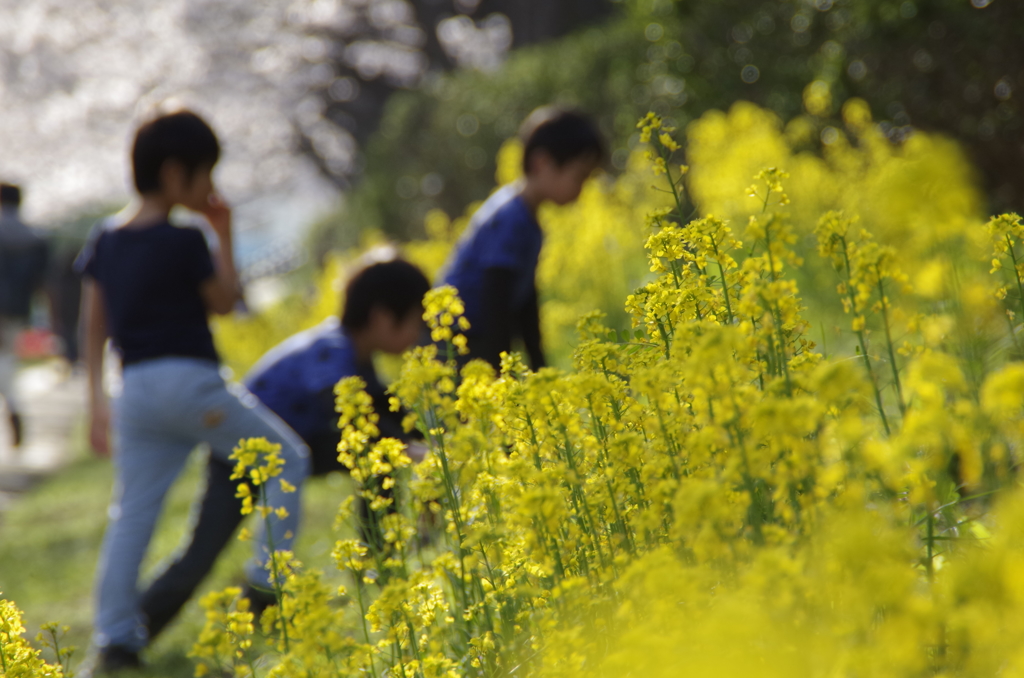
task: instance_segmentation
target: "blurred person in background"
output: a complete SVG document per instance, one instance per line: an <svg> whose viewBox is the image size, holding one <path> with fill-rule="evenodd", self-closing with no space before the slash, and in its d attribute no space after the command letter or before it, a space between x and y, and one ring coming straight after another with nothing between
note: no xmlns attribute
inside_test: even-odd
<svg viewBox="0 0 1024 678"><path fill-rule="evenodd" d="M22 441L22 421L18 403L13 390L13 382L18 363L16 350L18 337L29 325L33 298L44 282L47 265L48 250L46 240L32 228L25 224L20 217L21 189L16 185L0 182L0 392L5 402L14 447L19 447Z"/></svg>
<svg viewBox="0 0 1024 678"><path fill-rule="evenodd" d="M54 234L51 244L50 266L47 274L45 287L50 309L50 320L52 332L59 340L59 349L73 369L79 361L79 344L78 327L80 311L82 281L74 266L76 258L84 243L84 238L75 238L73 234L62 232Z"/></svg>

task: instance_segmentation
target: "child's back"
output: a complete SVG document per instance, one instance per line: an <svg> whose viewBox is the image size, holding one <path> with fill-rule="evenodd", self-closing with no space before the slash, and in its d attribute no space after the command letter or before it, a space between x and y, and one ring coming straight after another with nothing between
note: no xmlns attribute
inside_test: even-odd
<svg viewBox="0 0 1024 678"><path fill-rule="evenodd" d="M457 288L465 307L465 315L471 326L467 334L472 351L478 354L478 345L484 338L487 311L495 305L492 275L508 277L507 297L514 328L520 327L524 320L522 316L529 313L536 292L533 283L543 241L543 232L521 194L521 185L511 184L500 189L490 196L474 215L459 242L448 269L442 274L442 282Z"/></svg>
<svg viewBox="0 0 1024 678"><path fill-rule="evenodd" d="M160 356L187 356L217 361L218 357L207 320L207 309L200 292L200 284L213 275L213 267L204 236L198 229L174 226L165 221L144 227L120 226L110 219L90 246L84 272L98 283L103 291L109 331L120 351L123 366Z"/></svg>

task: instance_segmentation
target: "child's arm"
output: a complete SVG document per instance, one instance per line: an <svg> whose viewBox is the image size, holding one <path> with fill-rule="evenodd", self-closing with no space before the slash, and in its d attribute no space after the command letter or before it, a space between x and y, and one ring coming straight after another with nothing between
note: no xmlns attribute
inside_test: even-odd
<svg viewBox="0 0 1024 678"><path fill-rule="evenodd" d="M512 299L516 273L510 269L493 267L485 270L483 275L481 312L482 326L478 329L479 347L472 347L474 355L484 359L496 369L500 369L500 354L511 350L513 327Z"/></svg>
<svg viewBox="0 0 1024 678"><path fill-rule="evenodd" d="M230 207L217 195L211 195L209 204L204 214L218 237L219 243L215 259L215 275L203 283L201 293L207 308L211 312L223 315L231 312L241 297L241 291L233 256L231 217Z"/></svg>
<svg viewBox="0 0 1024 678"><path fill-rule="evenodd" d="M542 347L539 313L539 301L535 283L531 288L528 298L519 318L519 324L522 338L531 369L536 371L546 365Z"/></svg>
<svg viewBox="0 0 1024 678"><path fill-rule="evenodd" d="M87 277L83 280L82 303L82 312L84 332L85 356L88 377L90 422L89 439L94 452L102 457L110 455L109 434L109 423L110 419L109 406L106 395L103 390L103 365L106 341L108 334L105 310L99 284Z"/></svg>

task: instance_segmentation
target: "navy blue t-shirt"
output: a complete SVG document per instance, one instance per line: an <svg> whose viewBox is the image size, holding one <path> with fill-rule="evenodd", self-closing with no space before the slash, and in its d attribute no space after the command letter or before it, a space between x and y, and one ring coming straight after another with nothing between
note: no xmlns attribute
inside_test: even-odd
<svg viewBox="0 0 1024 678"><path fill-rule="evenodd" d="M514 274L511 312L517 314L526 304L535 285L535 276L543 239L541 228L520 194L518 185L509 185L494 193L477 211L440 276L440 283L455 286L465 306L465 315L471 326L469 336L473 334L473 326L479 326L482 316L482 289L485 270L493 268L510 269Z"/></svg>
<svg viewBox="0 0 1024 678"><path fill-rule="evenodd" d="M192 357L219 361L207 320L207 310L200 292L200 285L214 275L214 267L204 235L196 228L172 226L168 221L145 227L114 227L111 222L104 222L95 230L76 263L76 268L99 283L106 310L108 330L125 365L160 357Z"/></svg>
<svg viewBox="0 0 1024 678"><path fill-rule="evenodd" d="M355 349L335 316L315 327L296 334L279 344L262 357L244 379L245 386L307 442L314 441L318 435L336 435L338 416L335 412L334 385L343 378L357 375L376 382L375 374L361 374Z"/></svg>

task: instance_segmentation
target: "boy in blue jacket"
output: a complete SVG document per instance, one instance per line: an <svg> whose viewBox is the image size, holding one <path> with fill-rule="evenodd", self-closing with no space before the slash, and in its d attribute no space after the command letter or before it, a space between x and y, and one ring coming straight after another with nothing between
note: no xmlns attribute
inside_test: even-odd
<svg viewBox="0 0 1024 678"><path fill-rule="evenodd" d="M355 274L347 284L342 317L332 317L317 326L289 338L265 354L244 379L247 389L298 433L311 449L312 475L321 475L337 470L348 472L339 462L337 448L340 438L335 409L334 385L344 377L359 376L365 381L367 394L372 395L382 437L408 438L401 425L402 414L390 413L385 389L374 371L373 358L376 353L402 354L416 343L422 333L422 300L430 284L418 267L400 259L371 264ZM157 636L178 613L213 566L219 554L230 541L242 520L240 499L234 495L237 482L230 480L231 466L211 456L207 469L207 485L190 542L141 597L150 635ZM250 587L246 594L257 612L274 601L269 593ZM426 448L413 442L406 451L415 462L422 458ZM369 546L383 548L382 543Z"/></svg>
<svg viewBox="0 0 1024 678"><path fill-rule="evenodd" d="M454 286L465 304L465 315L471 326L466 335L470 352L466 359L482 358L499 368L501 353L511 350L514 338L521 340L531 366L535 370L545 365L540 332L539 307L535 278L543 237L536 213L543 202L565 205L577 200L583 184L599 165L604 155L604 143L594 123L581 113L552 107L538 109L527 118L520 133L523 143L523 179L494 193L478 210L445 267L439 282Z"/></svg>

